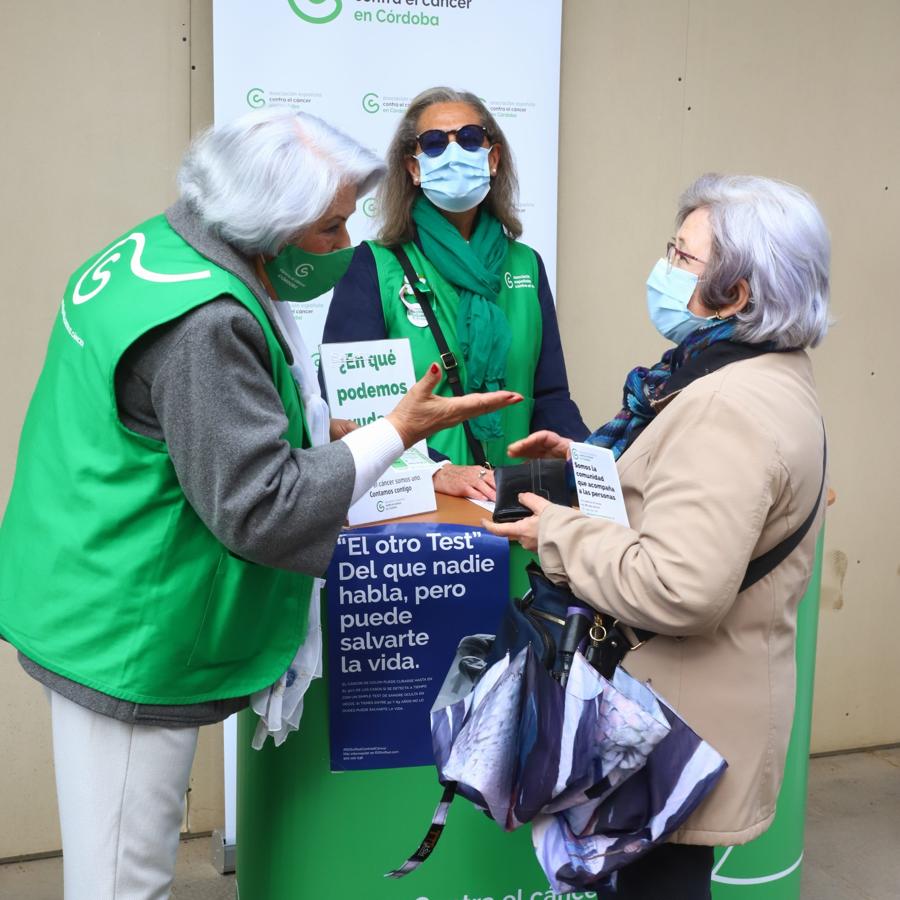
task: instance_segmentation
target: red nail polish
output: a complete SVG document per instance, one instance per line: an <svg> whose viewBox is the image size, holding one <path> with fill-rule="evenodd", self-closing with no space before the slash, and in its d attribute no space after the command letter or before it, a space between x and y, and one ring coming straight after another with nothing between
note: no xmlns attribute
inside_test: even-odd
<svg viewBox="0 0 900 900"><path fill-rule="evenodd" d="M431 374L433 375L438 374L440 370L439 369L438 365L436 363L432 363L430 369Z"/></svg>

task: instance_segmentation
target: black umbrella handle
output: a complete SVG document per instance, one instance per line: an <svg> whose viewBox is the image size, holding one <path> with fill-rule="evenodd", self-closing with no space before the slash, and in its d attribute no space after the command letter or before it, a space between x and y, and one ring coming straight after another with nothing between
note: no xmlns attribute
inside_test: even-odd
<svg viewBox="0 0 900 900"><path fill-rule="evenodd" d="M589 608L572 606L567 609L567 614L560 638L557 664L555 676L564 687L567 681L575 653L583 647L594 618L594 612Z"/></svg>

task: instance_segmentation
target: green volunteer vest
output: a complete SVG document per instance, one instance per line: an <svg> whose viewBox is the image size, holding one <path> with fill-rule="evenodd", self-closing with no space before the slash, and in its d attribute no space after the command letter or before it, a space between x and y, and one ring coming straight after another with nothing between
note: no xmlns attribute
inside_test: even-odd
<svg viewBox="0 0 900 900"><path fill-rule="evenodd" d="M534 378L542 341L542 322L538 291L538 264L536 254L526 245L510 240L501 273L503 284L497 302L506 315L512 332L512 338L507 365L506 389L522 394L524 401L503 411L503 437L483 442L486 459L495 466L512 462L505 452L508 444L529 434L534 402ZM404 283L403 271L394 254L384 247L369 241L376 263L384 317L389 338L409 338L417 378L421 378L432 363L440 360L435 340L413 295L400 293ZM459 361L461 380L465 385L465 365L457 339L457 311L459 300L457 292L437 271L413 242L403 246L417 274L424 277L435 314L448 345ZM440 432L428 439L428 446L449 457L454 464L474 464L462 424ZM434 393L446 396L454 396L447 382L444 378Z"/></svg>
<svg viewBox="0 0 900 900"><path fill-rule="evenodd" d="M260 304L242 281L200 256L158 215L120 238L77 270L67 286L49 342L46 360L24 422L14 483L0 533L0 633L35 662L74 681L119 698L145 704L184 704L249 694L275 681L290 663L305 634L312 578L251 563L232 555L203 524L183 495L165 444L126 430L117 415L113 373L124 351L145 332L223 294L241 301L260 322L268 345L272 371L289 423L284 438L295 448L309 445L302 406L285 355Z"/></svg>

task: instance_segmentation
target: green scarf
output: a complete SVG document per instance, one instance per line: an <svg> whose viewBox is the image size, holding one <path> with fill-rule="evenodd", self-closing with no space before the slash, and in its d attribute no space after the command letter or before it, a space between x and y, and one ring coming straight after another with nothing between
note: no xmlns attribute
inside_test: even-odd
<svg viewBox="0 0 900 900"><path fill-rule="evenodd" d="M424 255L446 281L456 289L459 299L457 322L457 337L466 367L466 393L502 390L505 383L507 358L511 340L511 332L505 313L495 304L502 285L500 271L508 250L507 239L499 221L484 209L479 212L475 228L468 243L464 240L457 229L422 195L414 203L412 213ZM471 420L470 425L476 438L482 440L502 437L501 412L494 412Z"/></svg>

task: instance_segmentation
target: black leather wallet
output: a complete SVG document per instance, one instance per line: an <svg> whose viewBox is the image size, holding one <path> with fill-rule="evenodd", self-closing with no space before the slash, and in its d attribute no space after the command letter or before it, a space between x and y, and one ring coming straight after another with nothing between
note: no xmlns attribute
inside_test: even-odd
<svg viewBox="0 0 900 900"><path fill-rule="evenodd" d="M536 459L524 463L495 468L494 473L496 489L495 509L493 515L493 522L513 522L531 515L531 511L518 502L518 493L531 492L540 495L551 502L563 505L570 506L570 497L566 476L566 464L564 460L546 459Z"/></svg>

